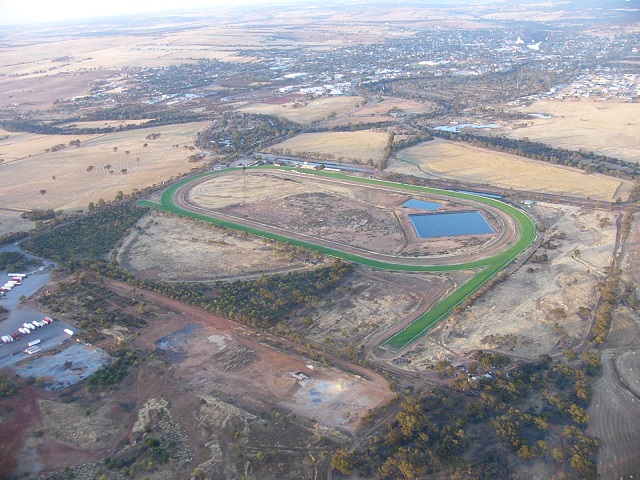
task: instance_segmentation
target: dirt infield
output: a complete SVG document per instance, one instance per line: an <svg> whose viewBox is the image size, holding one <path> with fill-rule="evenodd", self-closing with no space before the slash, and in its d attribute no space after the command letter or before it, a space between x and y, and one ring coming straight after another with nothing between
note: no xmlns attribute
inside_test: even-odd
<svg viewBox="0 0 640 480"><path fill-rule="evenodd" d="M441 196L431 197L423 194L414 197L442 203L439 212L464 211L475 208L482 210L498 234L433 238L418 238L407 216L419 210L401 207L403 203L415 196L407 192L368 187L348 182L317 178L280 172L255 172L220 174L191 186L185 195L184 202L204 211L211 210L233 217L257 221L261 224L274 226L281 230L324 239L338 244L376 253L405 257L429 256L435 262L458 257L456 261L498 251L509 241L515 228L513 221L496 209L475 203Z"/></svg>

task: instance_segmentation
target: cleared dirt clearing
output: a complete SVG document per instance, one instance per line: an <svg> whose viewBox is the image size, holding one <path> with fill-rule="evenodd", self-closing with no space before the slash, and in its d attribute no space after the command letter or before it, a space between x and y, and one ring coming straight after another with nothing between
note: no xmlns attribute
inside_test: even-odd
<svg viewBox="0 0 640 480"><path fill-rule="evenodd" d="M168 281L209 281L253 275L268 274L300 269L309 267L308 263L289 259L276 253L272 243L255 237L241 238L235 231L227 231L186 218L170 218L161 213L154 213L144 218L139 224L140 229L134 229L131 234L125 241L118 255L119 264L142 277Z"/></svg>
<svg viewBox="0 0 640 480"><path fill-rule="evenodd" d="M398 152L397 158L390 158L388 170L403 173L411 173L417 176L432 176L458 180L464 182L485 183L507 189L511 188L544 193L562 194L609 201L620 195L622 191L631 187L629 182L597 174L587 174L577 169L549 164L512 155L492 151L437 139Z"/></svg>
<svg viewBox="0 0 640 480"><path fill-rule="evenodd" d="M550 248L539 248L535 255L547 254L549 261L536 263L529 261L509 277L509 281L498 284L463 312L450 318L445 325L442 339L445 345L461 353L477 349L490 349L527 358L535 359L541 354L556 354L567 348L577 347L585 338L591 325L591 315L578 315L580 306L595 310L598 284L602 274L610 264L615 238L615 218L611 225L604 228L599 227L599 220L604 214L572 207L543 204L534 207L537 214L542 218L547 228L546 239L550 240ZM580 253L579 257L575 257L576 248Z"/></svg>

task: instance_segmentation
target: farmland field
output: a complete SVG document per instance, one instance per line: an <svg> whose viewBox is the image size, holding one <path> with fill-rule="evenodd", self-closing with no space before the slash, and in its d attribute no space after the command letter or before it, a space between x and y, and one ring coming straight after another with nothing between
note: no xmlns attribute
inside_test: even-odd
<svg viewBox="0 0 640 480"><path fill-rule="evenodd" d="M522 112L548 114L553 118L533 118L528 122L534 125L514 130L507 135L513 138L524 138L549 144L555 147L578 150L582 149L629 161L637 162L640 157L640 145L637 140L640 129L640 105L636 103L598 102L582 99L581 101L539 101L527 107L517 109Z"/></svg>
<svg viewBox="0 0 640 480"><path fill-rule="evenodd" d="M290 149L294 156L298 152L317 152L321 154L333 155L337 161L352 161L357 158L362 163L366 163L371 159L374 163L381 161L384 155L384 151L389 139L388 133L367 130L354 132L329 132L302 134L273 146L275 148Z"/></svg>
<svg viewBox="0 0 640 480"><path fill-rule="evenodd" d="M389 170L404 173L411 173L417 176L437 177L458 180L463 182L484 183L507 189L511 188L543 193L563 194L599 200L611 201L618 197L626 198L632 184L630 182L598 174L589 174L577 169L554 165L509 154L501 153L438 139L408 148L400 152L389 161Z"/></svg>
<svg viewBox="0 0 640 480"><path fill-rule="evenodd" d="M205 127L207 123L194 123L148 129L142 129L90 137L77 147L69 146L58 151L45 153L44 149L54 145L85 137L39 136L25 134L12 136L0 144L6 158L13 159L0 166L0 202L13 208L18 212L36 208L61 210L84 209L89 202L96 202L100 198L111 201L118 192L128 193L163 181L182 172L188 172L194 165L186 161L192 152L185 147L192 147L195 134ZM151 133L161 133L160 137L155 140L145 138Z"/></svg>

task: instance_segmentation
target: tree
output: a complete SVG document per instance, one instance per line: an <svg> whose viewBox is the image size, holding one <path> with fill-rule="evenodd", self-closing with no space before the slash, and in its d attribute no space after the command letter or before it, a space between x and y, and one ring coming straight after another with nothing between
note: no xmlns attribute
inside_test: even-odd
<svg viewBox="0 0 640 480"><path fill-rule="evenodd" d="M40 189L39 192L41 195L45 195L47 192L48 191L44 189Z"/></svg>
<svg viewBox="0 0 640 480"><path fill-rule="evenodd" d="M337 470L345 475L350 475L353 468L355 462L353 454L343 449L337 450L332 458L331 463L331 467Z"/></svg>

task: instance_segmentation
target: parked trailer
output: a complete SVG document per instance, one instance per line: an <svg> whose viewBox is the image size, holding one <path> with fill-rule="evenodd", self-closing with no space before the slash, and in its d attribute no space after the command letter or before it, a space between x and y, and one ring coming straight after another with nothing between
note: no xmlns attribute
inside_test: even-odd
<svg viewBox="0 0 640 480"><path fill-rule="evenodd" d="M37 345L41 343L41 339L37 339L28 343L28 347L31 347Z"/></svg>
<svg viewBox="0 0 640 480"><path fill-rule="evenodd" d="M73 336L75 333L70 329L64 329L64 332L71 336Z"/></svg>
<svg viewBox="0 0 640 480"><path fill-rule="evenodd" d="M16 284L20 285L21 283L21 278L19 277L15 277L11 280L14 282L16 282Z"/></svg>
<svg viewBox="0 0 640 480"><path fill-rule="evenodd" d="M37 346L33 346L24 350L24 352L30 355L32 355L41 351L41 347Z"/></svg>
<svg viewBox="0 0 640 480"><path fill-rule="evenodd" d="M8 273L7 275L10 277L18 277L22 278L27 277L27 274L19 273Z"/></svg>

